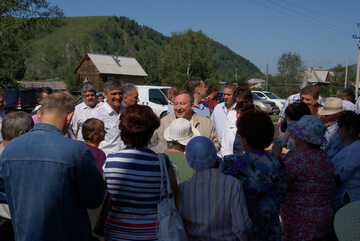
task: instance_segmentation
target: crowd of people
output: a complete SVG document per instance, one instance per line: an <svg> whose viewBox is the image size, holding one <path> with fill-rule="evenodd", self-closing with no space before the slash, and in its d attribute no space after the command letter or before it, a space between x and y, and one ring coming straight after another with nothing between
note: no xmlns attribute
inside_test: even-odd
<svg viewBox="0 0 360 241"><path fill-rule="evenodd" d="M139 94L136 86L112 79L105 82L103 87L104 95L97 96L95 86L86 83L81 89L82 103L75 105L73 96L66 92L55 92L48 88L39 88L37 92L38 107L30 114L21 111L5 114L6 94L0 89L1 144L0 149L0 239L22 241L37 240L158 240L158 204L161 199L161 174L158 152L164 158L171 188L189 240L337 240L334 227L334 217L341 208L360 199L360 118L352 89L348 88L338 90L336 97L320 98L318 87L310 84L303 86L298 94L290 96L285 103L277 127L267 113L255 108L251 91L248 87L226 84L223 89L224 102L219 103L216 97L219 89L215 86L207 87L202 78L194 77L186 81L186 90L168 89L168 115L160 119L149 106L139 105ZM279 139L274 139L275 131L279 131Z"/></svg>

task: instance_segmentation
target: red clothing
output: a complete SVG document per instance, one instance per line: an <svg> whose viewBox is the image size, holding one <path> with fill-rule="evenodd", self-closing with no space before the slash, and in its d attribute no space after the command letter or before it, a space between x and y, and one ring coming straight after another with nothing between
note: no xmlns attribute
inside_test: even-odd
<svg viewBox="0 0 360 241"><path fill-rule="evenodd" d="M320 148L308 149L292 154L285 162L289 184L287 193L285 203L281 205L281 210L280 214L283 222L283 234L286 240L313 240L322 238L330 231L333 220L333 215L332 202L333 192L332 188L334 183L333 165L328 155Z"/></svg>
<svg viewBox="0 0 360 241"><path fill-rule="evenodd" d="M202 101L208 104L210 110L210 114L212 113L216 105L219 104L219 101L215 99L212 99L208 97L205 97Z"/></svg>

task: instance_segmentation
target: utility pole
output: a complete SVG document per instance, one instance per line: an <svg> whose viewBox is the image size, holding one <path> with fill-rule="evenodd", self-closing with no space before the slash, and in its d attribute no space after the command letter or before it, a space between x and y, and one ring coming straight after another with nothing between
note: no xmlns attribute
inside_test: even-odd
<svg viewBox="0 0 360 241"><path fill-rule="evenodd" d="M266 76L266 91L268 91L268 65L267 63Z"/></svg>
<svg viewBox="0 0 360 241"><path fill-rule="evenodd" d="M354 35L353 34L353 39L359 39L359 44L357 45L358 47L358 55L357 70L356 79L355 94L356 98L358 98L359 86L360 78L359 80L360 76L360 36ZM358 22L358 26L360 29L360 25Z"/></svg>
<svg viewBox="0 0 360 241"><path fill-rule="evenodd" d="M348 59L347 57L346 67L345 80L345 89L347 87L347 83L348 73Z"/></svg>

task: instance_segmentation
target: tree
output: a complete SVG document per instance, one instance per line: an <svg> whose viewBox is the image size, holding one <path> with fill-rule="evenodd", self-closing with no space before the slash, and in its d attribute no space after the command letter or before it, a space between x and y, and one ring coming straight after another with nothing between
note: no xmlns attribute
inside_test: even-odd
<svg viewBox="0 0 360 241"><path fill-rule="evenodd" d="M294 52L294 53L289 52L281 55L279 59L277 64L278 72L276 79L277 88L281 89L283 90L279 92L285 92L288 96L299 91L299 84L303 81L305 77L304 73L305 69L305 66L301 57L298 53Z"/></svg>
<svg viewBox="0 0 360 241"><path fill-rule="evenodd" d="M19 85L17 80L21 80L24 76L26 68L25 65L25 58L29 52L31 42L37 34L50 31L54 26L58 26L62 23L59 17L63 17L63 12L56 6L50 6L49 3L44 0L1 0L0 5L0 87L16 87Z"/></svg>
<svg viewBox="0 0 360 241"><path fill-rule="evenodd" d="M197 76L203 79L203 80L212 78L216 73L216 58L212 55L207 37L200 31L195 32L190 29L182 33L179 32L173 33L170 43L166 47L165 52L160 61L159 66L160 74L163 84L176 87L180 89L184 89L186 80L193 76Z"/></svg>
<svg viewBox="0 0 360 241"><path fill-rule="evenodd" d="M328 89L329 94L325 96L332 96L336 95L337 90L344 88L345 88L345 83L346 67L340 64L333 68L333 75L331 76L331 80ZM356 72L352 68L348 68L348 70L347 87L355 89L356 76Z"/></svg>

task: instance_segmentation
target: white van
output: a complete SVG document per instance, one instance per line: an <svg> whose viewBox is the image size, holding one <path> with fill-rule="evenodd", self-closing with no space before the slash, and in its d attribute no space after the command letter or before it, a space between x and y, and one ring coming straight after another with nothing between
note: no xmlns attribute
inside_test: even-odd
<svg viewBox="0 0 360 241"><path fill-rule="evenodd" d="M144 105L151 107L155 114L161 118L166 115L167 115L168 105L169 99L168 101L167 94L167 90L172 87L164 86L152 86L136 85L139 95L139 100L140 100L139 104Z"/></svg>

